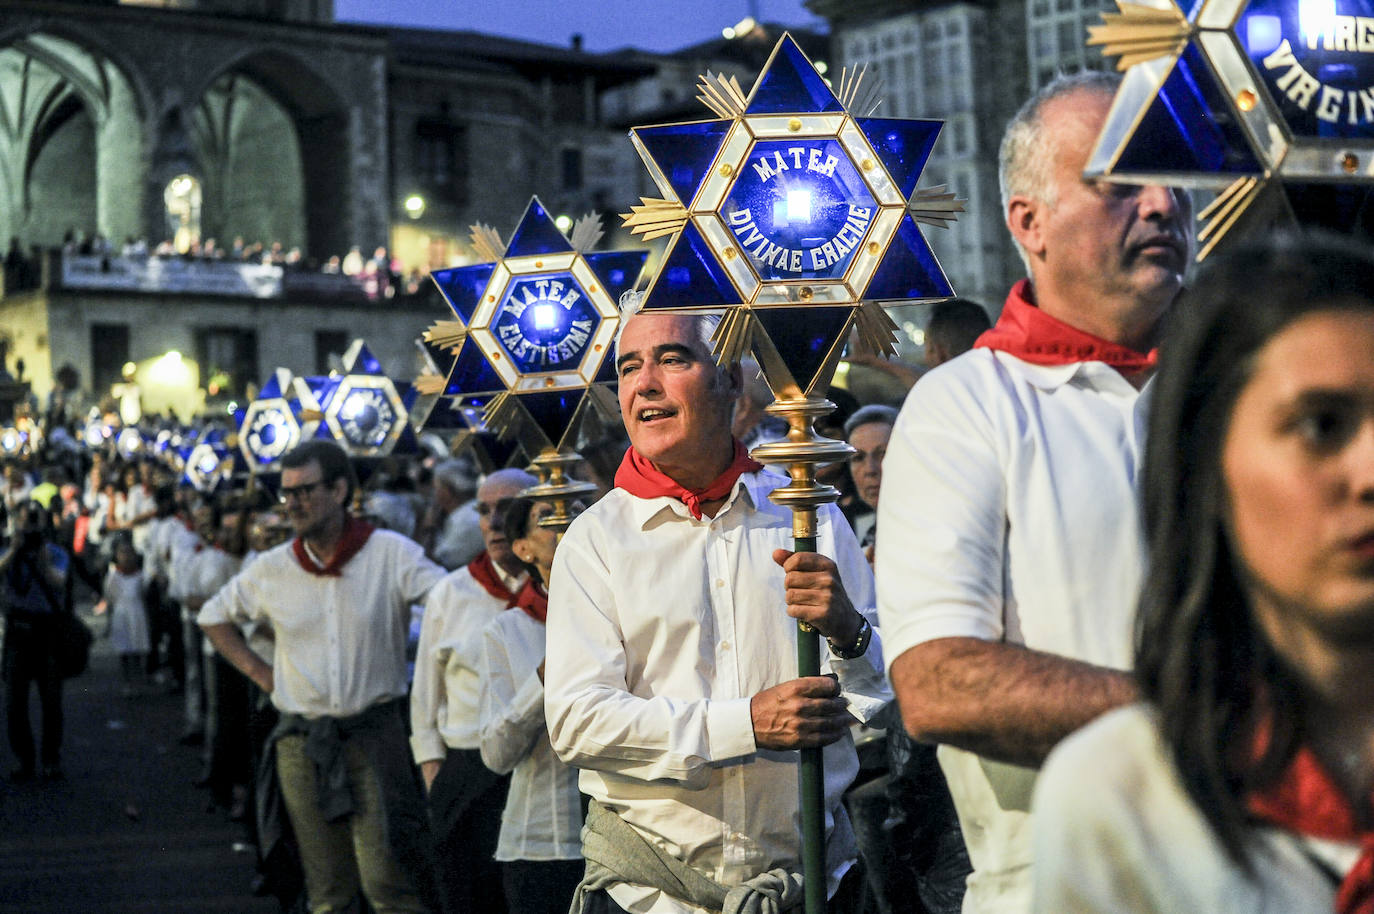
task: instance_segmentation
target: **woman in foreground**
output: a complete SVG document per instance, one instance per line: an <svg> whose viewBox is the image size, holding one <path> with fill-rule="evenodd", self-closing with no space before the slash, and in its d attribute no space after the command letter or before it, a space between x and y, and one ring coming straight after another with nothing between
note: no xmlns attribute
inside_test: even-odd
<svg viewBox="0 0 1374 914"><path fill-rule="evenodd" d="M1367 248L1328 238L1289 239L1239 252L1213 265L1179 303L1154 389L1144 481L1144 505L1151 564L1138 622L1136 673L1145 703L1114 711L1065 741L1047 761L1035 797L1036 909L1047 912L1374 912L1374 416L1374 259Z"/></svg>

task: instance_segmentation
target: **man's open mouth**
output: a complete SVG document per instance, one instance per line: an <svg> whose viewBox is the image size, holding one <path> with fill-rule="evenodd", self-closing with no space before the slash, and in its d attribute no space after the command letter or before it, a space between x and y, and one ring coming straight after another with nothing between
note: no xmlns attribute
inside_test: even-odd
<svg viewBox="0 0 1374 914"><path fill-rule="evenodd" d="M676 414L675 410L660 408L647 408L639 410L638 417L638 421L647 423L662 419L668 418Z"/></svg>

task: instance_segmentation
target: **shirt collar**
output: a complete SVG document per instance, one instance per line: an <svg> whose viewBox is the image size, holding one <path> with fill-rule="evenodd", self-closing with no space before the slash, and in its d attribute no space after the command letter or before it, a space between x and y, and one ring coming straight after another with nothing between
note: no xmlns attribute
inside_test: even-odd
<svg viewBox="0 0 1374 914"><path fill-rule="evenodd" d="M669 512L679 521L700 525L709 525L714 519L703 516L700 520L693 518L684 503L677 499L667 496L640 498L620 492L630 503L630 516L640 529L644 529L663 512ZM741 475L721 508L716 514L716 518L720 518L735 507L736 503L742 503L749 507L756 507L760 500L760 493L771 489L764 478L768 473L767 469Z"/></svg>

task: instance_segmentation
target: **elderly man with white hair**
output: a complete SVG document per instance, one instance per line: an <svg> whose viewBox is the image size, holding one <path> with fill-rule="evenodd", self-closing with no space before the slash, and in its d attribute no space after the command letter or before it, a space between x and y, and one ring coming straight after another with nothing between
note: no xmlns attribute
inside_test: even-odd
<svg viewBox="0 0 1374 914"><path fill-rule="evenodd" d="M450 571L461 568L475 559L484 550L483 539L478 523L477 505L474 499L477 488L477 472L470 461L462 458L451 458L436 465L433 472L434 507L441 517L429 555Z"/></svg>
<svg viewBox="0 0 1374 914"><path fill-rule="evenodd" d="M480 484L474 504L485 549L474 560L444 577L431 591L425 604L411 696L411 748L427 788L436 845L436 873L445 912L487 911L495 914L504 911L499 866L493 861L509 780L486 769L480 756L480 699L483 686L479 674L486 625L512 606L528 575L524 565L514 555L501 523L506 506L520 491L538 482L531 474L519 469L502 469L491 474Z"/></svg>
<svg viewBox="0 0 1374 914"><path fill-rule="evenodd" d="M549 590L545 711L552 744L563 762L581 769L580 788L593 798L582 840L588 867L572 909L587 914L689 914L703 910L752 910L765 896L781 896L778 909L788 909L800 893L799 747L824 747L825 893L834 912L855 911L862 886L853 834L840 797L859 769L849 724L872 719L891 697L882 675L880 639L874 634L872 577L847 522L833 505L819 511L818 552L793 553L791 512L770 501L769 494L788 480L754 463L731 431L731 412L740 390L741 374L717 368L709 349L712 318L637 312L624 322L616 351L621 413L632 445L616 475L616 487L571 524L555 556ZM821 676L796 678L797 619L813 625L828 641Z"/></svg>
<svg viewBox="0 0 1374 914"><path fill-rule="evenodd" d="M880 609L893 683L908 731L920 741L940 743L940 761L949 781L974 869L967 883L963 912L1010 912L1031 910L1029 799L1037 768L1051 748L1068 733L1137 695L1129 674L1133 619L1143 573L1136 493L1148 382L1155 370L1155 349L1190 260L1191 203L1184 192L1157 185L1116 185L1082 176L1113 99L1118 78L1101 72L1059 78L1040 90L1012 119L1000 149L1006 222L1030 274L1012 288L995 328L979 337L974 349L928 372L908 396L888 442L879 508L876 568Z"/></svg>

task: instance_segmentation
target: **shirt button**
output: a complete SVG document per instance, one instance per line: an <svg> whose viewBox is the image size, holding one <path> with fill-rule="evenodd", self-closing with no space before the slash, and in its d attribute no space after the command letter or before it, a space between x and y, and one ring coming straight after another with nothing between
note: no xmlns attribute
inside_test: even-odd
<svg viewBox="0 0 1374 914"><path fill-rule="evenodd" d="M715 582L715 586L719 588L724 587L725 583L724 579L718 578Z"/></svg>
<svg viewBox="0 0 1374 914"><path fill-rule="evenodd" d="M727 652L731 650L731 645L729 640L720 642L720 650L723 652Z"/></svg>

